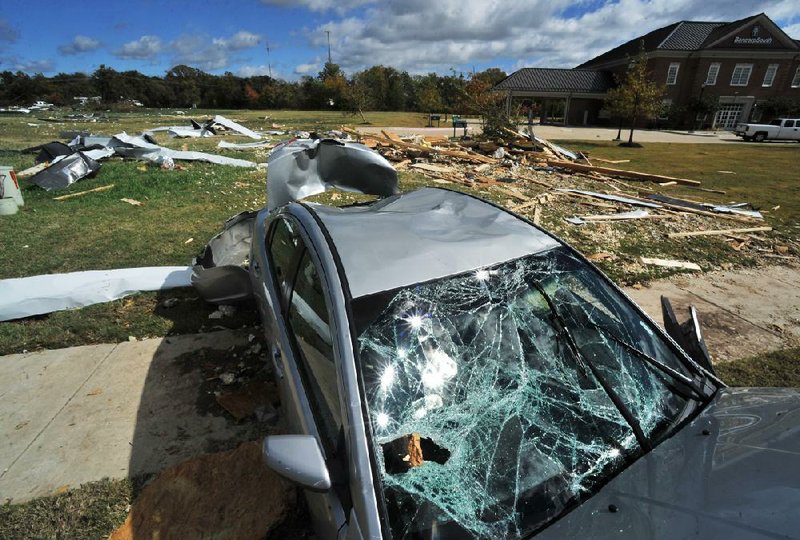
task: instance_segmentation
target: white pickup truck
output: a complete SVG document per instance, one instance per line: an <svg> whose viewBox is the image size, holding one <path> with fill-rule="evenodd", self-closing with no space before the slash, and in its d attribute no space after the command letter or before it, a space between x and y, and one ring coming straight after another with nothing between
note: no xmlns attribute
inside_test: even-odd
<svg viewBox="0 0 800 540"><path fill-rule="evenodd" d="M757 142L762 142L765 140L794 140L800 142L800 119L790 119L780 118L772 121L768 124L756 124L740 123L734 128L734 133L747 141L753 140Z"/></svg>

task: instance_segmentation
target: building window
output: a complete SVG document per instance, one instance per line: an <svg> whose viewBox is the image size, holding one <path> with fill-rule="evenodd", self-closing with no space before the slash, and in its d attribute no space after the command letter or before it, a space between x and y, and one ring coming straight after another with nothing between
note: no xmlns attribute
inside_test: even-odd
<svg viewBox="0 0 800 540"><path fill-rule="evenodd" d="M674 85L676 84L679 67L680 63L672 63L669 65L666 83L668 85Z"/></svg>
<svg viewBox="0 0 800 540"><path fill-rule="evenodd" d="M767 69L765 75L762 85L764 87L771 87L775 78L776 73L778 68L778 64L770 64Z"/></svg>
<svg viewBox="0 0 800 540"><path fill-rule="evenodd" d="M752 64L736 64L735 68L734 68L730 84L732 86L748 86L749 80L752 70Z"/></svg>
<svg viewBox="0 0 800 540"><path fill-rule="evenodd" d="M712 86L716 85L717 79L719 73L720 67L720 63L714 63L710 64L707 76L705 83L706 86Z"/></svg>
<svg viewBox="0 0 800 540"><path fill-rule="evenodd" d="M792 88L796 88L800 87L800 67L799 65L794 75L791 85Z"/></svg>

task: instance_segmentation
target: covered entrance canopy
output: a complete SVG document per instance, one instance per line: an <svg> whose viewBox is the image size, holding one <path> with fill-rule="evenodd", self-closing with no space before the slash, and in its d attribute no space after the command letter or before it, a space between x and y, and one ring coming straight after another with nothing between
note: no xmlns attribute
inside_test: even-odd
<svg viewBox="0 0 800 540"><path fill-rule="evenodd" d="M563 102L563 124L592 124L596 122L607 91L616 85L611 72L602 70L562 69L554 68L523 68L510 75L494 87L495 91L505 92L506 96L506 110L510 116L513 99L530 99L539 98L546 105L541 108L541 122L547 122L548 103L554 101Z"/></svg>

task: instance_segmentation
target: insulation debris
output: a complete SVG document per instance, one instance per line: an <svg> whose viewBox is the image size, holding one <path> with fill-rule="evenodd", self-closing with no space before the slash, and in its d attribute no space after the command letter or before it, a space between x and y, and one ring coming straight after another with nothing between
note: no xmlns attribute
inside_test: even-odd
<svg viewBox="0 0 800 540"><path fill-rule="evenodd" d="M700 271L702 270L698 264L690 262L674 260L641 257L640 260L643 264L669 268L683 269L687 270Z"/></svg>
<svg viewBox="0 0 800 540"><path fill-rule="evenodd" d="M86 306L118 299L143 291L153 291L190 286L191 267L145 267L122 269L89 271L60 274L53 274L0 280L0 321L10 320Z"/></svg>

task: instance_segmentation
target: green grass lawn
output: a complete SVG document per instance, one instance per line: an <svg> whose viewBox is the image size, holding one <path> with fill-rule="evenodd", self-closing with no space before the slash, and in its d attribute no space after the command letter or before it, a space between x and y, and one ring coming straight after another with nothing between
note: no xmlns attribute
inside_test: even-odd
<svg viewBox="0 0 800 540"><path fill-rule="evenodd" d="M115 158L105 161L98 175L57 193L49 193L22 181L26 205L14 216L0 218L0 279L51 273L141 266L186 265L228 217L244 210L260 208L265 204L265 171L199 163L183 163L187 170L164 170L138 162ZM796 168L799 149L766 145L706 145L648 144L642 149L619 148L613 145L570 141L565 146L610 159L632 159L619 167L699 179L706 187L726 189L725 196L675 186L660 191L717 202L750 201L766 211L767 223L778 228L777 234L797 239L800 212ZM212 323L235 327L257 324L255 317L244 312L228 320L208 321L211 310L190 290L143 294L124 300L14 322L0 323L0 354L73 345L125 340L129 336L143 337L192 332L213 327ZM662 269L631 270L628 264L641 255L691 259L706 269L756 264L715 237L669 240L662 235L645 234L637 223L622 223L611 226L620 239L615 251L619 259L597 263L618 282L627 283L661 277L670 273ZM110 135L125 130L132 134L156 125L187 124L187 118L156 111L139 112L115 115L110 122L51 124L27 117L0 117L0 162L22 170L32 165L34 156L18 152L23 148L57 139L60 130L75 129ZM340 126L343 120L355 120L339 113L291 111L222 111L227 116L255 129L269 129L272 120L300 130ZM592 228L565 225L561 211L544 211L542 224L584 252L593 253L603 248ZM171 139L161 132L156 136L163 146L208 151L265 163L267 150L241 152L215 149L220 137L201 139ZM368 113L370 121L394 125L410 125L425 118L409 113ZM408 191L433 182L415 173L401 172L401 188ZM113 189L63 201L52 200L54 196L85 190L114 183ZM509 197L480 187L472 192L504 205ZM174 296L181 300L174 309L159 309L162 299ZM345 204L361 197L342 193L333 204ZM191 111L195 119L214 115L212 111ZM143 202L138 208L121 201L125 197ZM227 135L226 140L248 142L243 136ZM317 201L332 202L329 194L322 194ZM531 186L531 196L546 189ZM732 170L738 174L723 174L717 170ZM642 189L652 189L654 184L641 184ZM606 189L599 181L593 189ZM471 190L451 184L454 189Z"/></svg>

